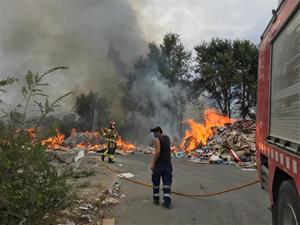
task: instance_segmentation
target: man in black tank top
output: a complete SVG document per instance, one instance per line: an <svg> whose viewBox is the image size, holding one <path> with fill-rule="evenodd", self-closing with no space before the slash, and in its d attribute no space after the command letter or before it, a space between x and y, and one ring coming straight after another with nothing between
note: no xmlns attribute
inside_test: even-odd
<svg viewBox="0 0 300 225"><path fill-rule="evenodd" d="M164 202L162 205L166 208L171 209L171 195L172 173L171 155L170 144L170 138L166 135L164 135L162 130L159 126L150 130L153 134L155 138L154 143L155 149L155 153L151 168L152 171L153 195L154 204L159 205L159 196L160 184L160 180L162 177L163 185L163 192Z"/></svg>

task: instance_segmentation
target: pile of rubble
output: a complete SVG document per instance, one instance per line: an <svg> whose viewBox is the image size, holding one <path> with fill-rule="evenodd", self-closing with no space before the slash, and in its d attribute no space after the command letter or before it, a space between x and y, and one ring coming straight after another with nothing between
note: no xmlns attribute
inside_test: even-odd
<svg viewBox="0 0 300 225"><path fill-rule="evenodd" d="M98 143L103 143L103 141L101 138L101 137L98 132L77 132L73 130L71 133L71 135L65 140L64 141L64 146L74 147L79 145L86 146L93 146L91 145L97 146L100 144Z"/></svg>
<svg viewBox="0 0 300 225"><path fill-rule="evenodd" d="M187 152L182 149L175 148L173 152L173 156L178 158L183 157L189 157L190 160L197 163L210 163L223 164L238 165L244 167L256 167L255 156L255 122L250 120L242 121L238 121L230 125L228 123L226 126L217 128L214 130L214 134L208 141L205 146L198 146L192 151ZM185 145L189 145L186 142Z"/></svg>

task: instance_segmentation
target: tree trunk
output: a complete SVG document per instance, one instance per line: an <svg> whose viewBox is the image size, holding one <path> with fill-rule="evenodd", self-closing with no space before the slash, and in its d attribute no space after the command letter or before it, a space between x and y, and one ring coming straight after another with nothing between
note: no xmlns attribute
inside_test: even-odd
<svg viewBox="0 0 300 225"><path fill-rule="evenodd" d="M242 107L241 105L242 111L242 118L245 119L247 115L247 114L246 110L247 111L245 103L245 76L243 73L242 78Z"/></svg>
<svg viewBox="0 0 300 225"><path fill-rule="evenodd" d="M92 131L93 129L94 116L95 102L96 101L92 101L91 105L90 120L89 130Z"/></svg>

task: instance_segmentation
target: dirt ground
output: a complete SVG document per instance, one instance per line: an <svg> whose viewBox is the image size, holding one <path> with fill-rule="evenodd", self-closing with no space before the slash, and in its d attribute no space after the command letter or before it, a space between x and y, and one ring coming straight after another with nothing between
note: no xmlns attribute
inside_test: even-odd
<svg viewBox="0 0 300 225"><path fill-rule="evenodd" d="M112 218L112 206L118 203L120 198L125 197L120 194L120 182L116 176L104 166L104 164L101 160L99 155L95 157L95 154L87 154L85 157L75 162L67 164L57 160L51 161L51 164L57 168L59 173L66 171L71 174L68 182L72 187L75 193L74 202L66 209L55 213L51 215L46 215L41 224L46 225L81 225L85 224L96 225L101 225L104 218Z"/></svg>

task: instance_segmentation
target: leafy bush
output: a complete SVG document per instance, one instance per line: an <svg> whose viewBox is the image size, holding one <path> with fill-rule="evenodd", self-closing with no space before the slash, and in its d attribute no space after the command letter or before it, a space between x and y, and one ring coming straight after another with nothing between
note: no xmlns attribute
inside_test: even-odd
<svg viewBox="0 0 300 225"><path fill-rule="evenodd" d="M66 175L59 176L55 168L49 165L45 147L41 144L39 132L38 131L41 123L45 120L49 113L53 112L56 107L58 107L61 100L71 93L65 94L51 102L48 95L42 88L48 84L43 82L44 77L57 70L62 69L68 69L65 67L56 67L42 74L29 72L25 76L25 84L22 88L21 93L23 97L23 101L19 104L10 112L0 109L3 114L0 121L0 223L2 225L36 225L46 213L52 212L66 206L71 199L70 188L66 183ZM0 82L0 87L8 85L16 81L14 78L9 78ZM33 117L28 118L27 114L38 113Z"/></svg>
<svg viewBox="0 0 300 225"><path fill-rule="evenodd" d="M6 136L5 141L0 143L0 220L0 224L11 225L21 224L32 225L37 223L47 212L51 212L60 209L68 204L70 195L70 188L65 184L66 177L58 175L54 167L48 165L48 158L44 147L38 142L33 142L31 136L24 134L18 134L14 136Z"/></svg>

